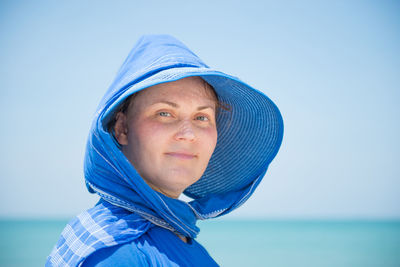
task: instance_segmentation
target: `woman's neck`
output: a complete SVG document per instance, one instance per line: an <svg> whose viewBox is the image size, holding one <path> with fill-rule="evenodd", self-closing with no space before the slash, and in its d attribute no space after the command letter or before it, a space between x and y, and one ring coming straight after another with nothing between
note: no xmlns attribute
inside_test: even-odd
<svg viewBox="0 0 400 267"><path fill-rule="evenodd" d="M188 241L187 237L174 233L184 242L187 243Z"/></svg>

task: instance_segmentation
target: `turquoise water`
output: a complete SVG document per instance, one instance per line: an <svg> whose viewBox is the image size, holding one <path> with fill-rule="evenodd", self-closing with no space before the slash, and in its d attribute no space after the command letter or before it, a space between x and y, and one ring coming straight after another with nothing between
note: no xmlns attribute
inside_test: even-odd
<svg viewBox="0 0 400 267"><path fill-rule="evenodd" d="M316 266L347 266L351 267L360 266L400 266L400 222L354 222L348 221L338 222L322 221L234 221L214 220L216 221L199 222L201 232L198 239L221 266L305 266L309 267ZM1 220L0 225L0 266L43 266L46 258L59 236L66 223L64 220L13 220Z"/></svg>

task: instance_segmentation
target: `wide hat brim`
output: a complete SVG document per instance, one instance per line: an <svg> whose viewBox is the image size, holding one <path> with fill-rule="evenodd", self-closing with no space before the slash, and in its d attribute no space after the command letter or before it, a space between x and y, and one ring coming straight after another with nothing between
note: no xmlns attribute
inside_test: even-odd
<svg viewBox="0 0 400 267"><path fill-rule="evenodd" d="M160 71L134 84L127 86L122 92L107 108L100 119L104 128L122 102L128 97L134 93L157 84L173 81L192 76L200 76L214 88L218 96L219 101L229 108L229 112L223 109L218 112L217 121L218 139L216 147L205 172L199 180L184 191L186 195L194 199L198 199L215 195L221 195L235 191L239 191L252 183L263 174L279 150L283 135L283 120L278 108L265 94L251 87L237 78L209 68L183 67L176 67Z"/></svg>

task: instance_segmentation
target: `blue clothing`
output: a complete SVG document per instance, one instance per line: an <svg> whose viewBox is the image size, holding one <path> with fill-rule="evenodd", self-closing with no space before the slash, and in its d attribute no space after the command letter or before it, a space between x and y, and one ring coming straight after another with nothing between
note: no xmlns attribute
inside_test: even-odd
<svg viewBox="0 0 400 267"><path fill-rule="evenodd" d="M193 239L188 238L188 243L184 243L180 238L170 231L160 227L154 226L139 238L129 243L112 247L102 249L97 251L88 257L84 262L82 267L87 267L130 266L192 266L190 267L218 266L203 247L199 243Z"/></svg>
<svg viewBox="0 0 400 267"><path fill-rule="evenodd" d="M68 223L63 231L59 240L48 259L45 266L81 266L82 263L86 266L218 266L212 259L201 245L193 239L188 238L188 243L184 243L177 235L170 230L156 225L138 215L120 207L111 204L101 199L96 206L80 214Z"/></svg>
<svg viewBox="0 0 400 267"><path fill-rule="evenodd" d="M173 37L166 35L148 35L142 37L132 50L118 72L116 77L101 101L94 116L87 143L84 165L85 182L89 191L100 196L101 200L96 206L82 213L69 222L47 260L46 266L80 266L87 260L86 264L113 261L112 267L121 260L133 261L129 265L144 263L153 266L160 266L167 262L183 266L199 264L203 266L216 265L202 247L194 240L199 232L195 222L224 215L236 209L249 199L264 176L270 163L279 150L283 134L283 122L278 109L268 97L236 78L210 68L182 43ZM184 193L194 200L187 202L171 198L153 190L143 179L123 153L108 126L123 101L136 92L157 84L174 81L191 76L199 76L214 88L219 100L231 107L231 112L221 110L217 116L218 141L215 150L203 175L197 182L187 188ZM185 244L174 235L179 234L192 240L192 244Z"/></svg>

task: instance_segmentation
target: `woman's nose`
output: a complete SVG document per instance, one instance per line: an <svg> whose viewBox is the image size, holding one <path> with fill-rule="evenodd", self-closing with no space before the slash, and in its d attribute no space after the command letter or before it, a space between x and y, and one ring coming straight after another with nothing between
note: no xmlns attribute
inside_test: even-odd
<svg viewBox="0 0 400 267"><path fill-rule="evenodd" d="M192 123L189 121L186 120L181 122L177 131L175 135L175 139L178 140L194 141L196 137Z"/></svg>

